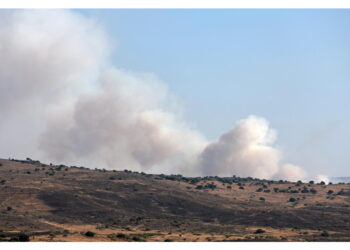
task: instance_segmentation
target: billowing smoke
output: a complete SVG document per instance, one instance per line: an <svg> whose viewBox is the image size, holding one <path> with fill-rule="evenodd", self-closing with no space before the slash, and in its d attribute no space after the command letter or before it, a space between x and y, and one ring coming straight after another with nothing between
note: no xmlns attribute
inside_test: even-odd
<svg viewBox="0 0 350 250"><path fill-rule="evenodd" d="M100 86L94 93L80 97L71 109L49 121L46 131L41 136L39 145L48 155L51 160L84 163L88 165L103 166L110 169L117 168L129 168L139 170L149 170L153 167L160 167L167 173L174 166L198 154L203 148L206 142L199 133L189 128L181 119L180 115L170 111L171 107L166 108L166 101L172 98L162 83L150 75L137 76L134 74L114 69L104 73L99 82Z"/></svg>
<svg viewBox="0 0 350 250"><path fill-rule="evenodd" d="M232 130L221 136L217 142L209 143L199 157L198 167L202 169L204 174L209 175L218 175L229 176L234 174L241 176L251 176L259 178L266 178L297 180L304 179L307 175L300 167L290 164L285 164L280 167L281 155L279 150L273 145L276 139L276 132L269 128L268 122L263 118L251 116L246 119L238 121L236 125Z"/></svg>
<svg viewBox="0 0 350 250"><path fill-rule="evenodd" d="M123 169L144 170L152 172L175 173L190 175L233 175L292 180L305 179L308 175L300 167L282 162L282 154L275 145L276 133L263 118L252 116L238 122L234 128L220 137L217 142L210 142L183 119L181 105L160 80L152 74L139 74L112 67L109 62L110 48L103 29L93 21L72 12L63 10L31 10L29 11L5 11L0 17L0 151L1 157L31 157L53 162L112 169Z"/></svg>

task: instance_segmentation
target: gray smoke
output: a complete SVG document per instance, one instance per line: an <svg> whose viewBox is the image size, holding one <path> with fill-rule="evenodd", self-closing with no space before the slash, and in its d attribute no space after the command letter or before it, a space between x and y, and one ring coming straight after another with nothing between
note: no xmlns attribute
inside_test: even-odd
<svg viewBox="0 0 350 250"><path fill-rule="evenodd" d="M181 105L160 80L152 74L141 74L115 68L109 63L110 47L103 29L96 23L70 11L62 10L28 10L20 11L3 12L0 18L0 118L0 153L3 158L8 156L22 158L28 156L46 161L111 169L121 169L146 170L150 172L177 173L188 175L234 175L295 180L307 178L306 172L299 167L291 164L284 164L280 150L274 145L276 134L265 119L252 116L238 122L234 128L220 137L217 142L210 142L187 122L183 118Z"/></svg>

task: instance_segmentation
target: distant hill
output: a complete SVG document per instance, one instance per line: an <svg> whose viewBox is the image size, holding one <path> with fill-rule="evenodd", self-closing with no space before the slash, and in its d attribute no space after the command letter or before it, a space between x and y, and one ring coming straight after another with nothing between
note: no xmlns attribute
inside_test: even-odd
<svg viewBox="0 0 350 250"><path fill-rule="evenodd" d="M350 177L331 177L330 180L331 182L336 183L350 183Z"/></svg>
<svg viewBox="0 0 350 250"><path fill-rule="evenodd" d="M47 165L30 159L24 160L4 160L0 161L0 240L7 241L124 241L320 241L338 240L345 241L350 240L350 186L345 184L327 185L264 180L235 177L204 177L190 178L179 175L155 175L128 171L109 171L101 169L94 170L81 167L70 167L63 165Z"/></svg>

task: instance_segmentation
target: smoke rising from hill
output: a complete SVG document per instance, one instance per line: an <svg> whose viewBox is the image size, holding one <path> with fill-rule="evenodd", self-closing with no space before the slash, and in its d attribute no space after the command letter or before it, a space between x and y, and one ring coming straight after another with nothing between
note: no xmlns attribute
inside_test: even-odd
<svg viewBox="0 0 350 250"><path fill-rule="evenodd" d="M181 105L160 80L152 74L139 74L112 67L109 61L110 49L106 36L102 28L94 22L70 11L60 10L7 11L1 18L0 37L0 117L3 122L0 126L0 155L19 157L31 156L48 161L112 169L130 169L169 173L180 173L188 175L235 175L265 178L278 178L295 180L307 178L306 172L299 167L291 164L283 164L282 154L275 145L276 133L264 118L252 116L238 122L234 128L220 137L217 142L210 142L183 119Z"/></svg>

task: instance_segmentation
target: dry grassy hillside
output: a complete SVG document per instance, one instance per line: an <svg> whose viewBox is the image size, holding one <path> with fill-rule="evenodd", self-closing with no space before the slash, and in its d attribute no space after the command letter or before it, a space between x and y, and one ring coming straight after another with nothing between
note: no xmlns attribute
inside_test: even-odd
<svg viewBox="0 0 350 250"><path fill-rule="evenodd" d="M5 241L121 241L294 241L350 241L350 185L346 184L331 185L261 180L249 178L230 177L226 178L213 177L197 178L187 178L180 175L152 175L127 171L109 171L63 166L50 166L29 159L25 161L11 160L0 160L0 240Z"/></svg>

